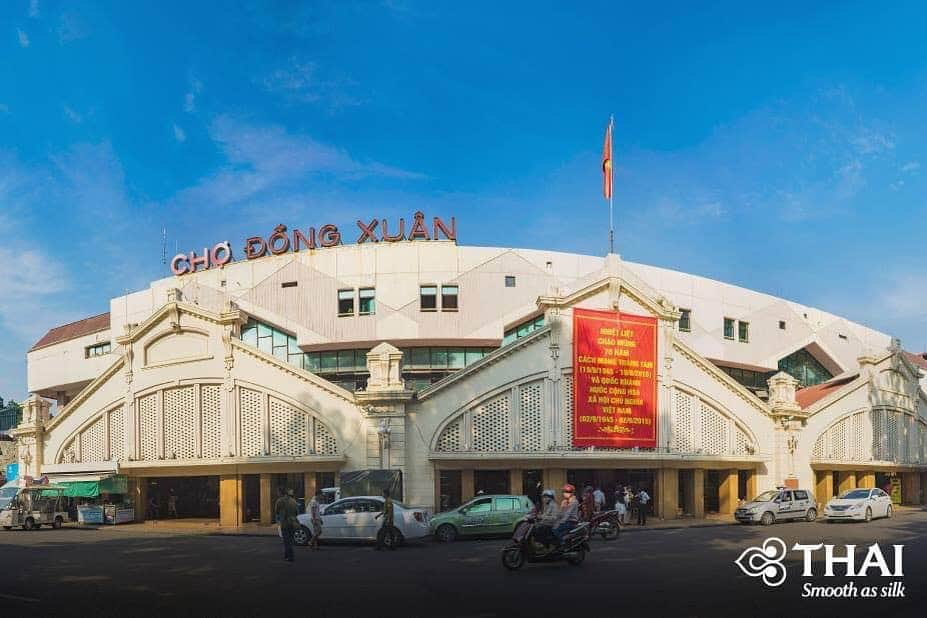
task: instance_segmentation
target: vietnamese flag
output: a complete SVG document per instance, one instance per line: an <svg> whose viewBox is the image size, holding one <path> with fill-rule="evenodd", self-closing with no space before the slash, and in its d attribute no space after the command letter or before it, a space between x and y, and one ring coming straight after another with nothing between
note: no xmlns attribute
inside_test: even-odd
<svg viewBox="0 0 927 618"><path fill-rule="evenodd" d="M603 146L602 161L603 185L603 194L606 199L611 199L613 186L612 159L612 134L613 120L610 120L606 132Z"/></svg>

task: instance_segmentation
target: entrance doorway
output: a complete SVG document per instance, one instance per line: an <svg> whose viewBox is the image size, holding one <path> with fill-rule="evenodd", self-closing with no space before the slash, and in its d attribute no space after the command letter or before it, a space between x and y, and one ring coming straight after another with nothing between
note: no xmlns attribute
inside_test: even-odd
<svg viewBox="0 0 927 618"><path fill-rule="evenodd" d="M509 470L474 470L474 490L476 494L509 494Z"/></svg>
<svg viewBox="0 0 927 618"><path fill-rule="evenodd" d="M202 518L219 519L219 476L197 476L195 477L164 477L148 478L147 495L149 503L146 508L149 519L188 518ZM176 516L170 509L172 501L176 507Z"/></svg>
<svg viewBox="0 0 927 618"><path fill-rule="evenodd" d="M439 470L439 495L438 500L439 512L445 512L460 506L462 502L462 491L461 470Z"/></svg>
<svg viewBox="0 0 927 618"><path fill-rule="evenodd" d="M253 522L260 521L260 475L256 474L242 475L243 495L243 505L244 509L242 514L244 522Z"/></svg>
<svg viewBox="0 0 927 618"><path fill-rule="evenodd" d="M536 506L540 507L541 499L541 494L544 488L542 486L542 470L524 470L522 477L522 493L528 496Z"/></svg>
<svg viewBox="0 0 927 618"><path fill-rule="evenodd" d="M648 513L652 515L658 512L657 495L655 488L655 470L649 469L567 469L567 481L576 487L578 493L577 497L581 498L584 488L588 486L601 489L606 494L606 508L613 508L616 501L616 491L618 487L629 486L634 494L644 489L651 499L648 505Z"/></svg>
<svg viewBox="0 0 927 618"><path fill-rule="evenodd" d="M704 476L704 491L705 509L706 513L718 513L720 510L720 473L716 470L706 470Z"/></svg>

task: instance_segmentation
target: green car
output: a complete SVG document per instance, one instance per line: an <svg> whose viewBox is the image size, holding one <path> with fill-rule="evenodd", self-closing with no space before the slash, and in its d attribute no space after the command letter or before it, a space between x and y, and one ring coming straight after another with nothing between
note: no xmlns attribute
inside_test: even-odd
<svg viewBox="0 0 927 618"><path fill-rule="evenodd" d="M453 510L437 514L431 520L430 527L435 539L445 543L453 541L459 536L509 535L513 533L516 523L523 518L525 514L534 508L532 501L525 495L481 495Z"/></svg>

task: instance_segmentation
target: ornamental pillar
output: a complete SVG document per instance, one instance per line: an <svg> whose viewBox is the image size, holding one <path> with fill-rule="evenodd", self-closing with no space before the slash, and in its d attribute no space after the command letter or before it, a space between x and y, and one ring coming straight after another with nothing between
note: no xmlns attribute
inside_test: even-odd
<svg viewBox="0 0 927 618"><path fill-rule="evenodd" d="M18 426L10 431L10 435L16 440L17 448L17 461L19 465L19 474L20 478L27 476L35 478L41 476L41 471L44 461L45 424L49 418L50 403L36 394L32 394L22 405L22 421Z"/></svg>

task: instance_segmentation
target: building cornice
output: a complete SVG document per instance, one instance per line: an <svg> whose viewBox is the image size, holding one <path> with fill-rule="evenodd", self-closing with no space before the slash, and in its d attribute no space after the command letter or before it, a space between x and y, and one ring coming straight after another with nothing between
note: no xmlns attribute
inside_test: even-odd
<svg viewBox="0 0 927 618"><path fill-rule="evenodd" d="M129 329L127 333L116 338L115 341L120 345L126 345L137 341L159 323L167 318L175 323L179 323L180 314L188 314L207 322L219 325L227 325L236 323L241 320L241 312L231 308L219 313L215 313L204 309L198 306L177 301L173 301L166 304L140 324Z"/></svg>
<svg viewBox="0 0 927 618"><path fill-rule="evenodd" d="M604 277L565 296L540 296L537 301L539 309L556 308L567 309L580 302L605 290L614 289L620 294L624 293L643 306L656 316L664 320L677 321L681 315L669 301L663 297L655 300L624 279L613 275Z"/></svg>

